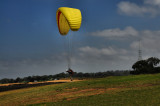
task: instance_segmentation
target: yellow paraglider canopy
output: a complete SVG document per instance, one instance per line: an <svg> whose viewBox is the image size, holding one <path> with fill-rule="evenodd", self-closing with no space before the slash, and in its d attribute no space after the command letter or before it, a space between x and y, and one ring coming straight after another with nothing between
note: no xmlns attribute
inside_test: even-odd
<svg viewBox="0 0 160 106"><path fill-rule="evenodd" d="M78 9L66 7L60 7L57 11L56 16L58 28L61 35L65 35L69 32L70 28L72 31L78 31L81 25L82 18L81 13L82 12Z"/></svg>

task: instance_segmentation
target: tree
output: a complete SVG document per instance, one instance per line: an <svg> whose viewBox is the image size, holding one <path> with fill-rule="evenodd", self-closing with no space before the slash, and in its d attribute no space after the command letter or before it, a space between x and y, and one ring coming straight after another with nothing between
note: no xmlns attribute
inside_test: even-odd
<svg viewBox="0 0 160 106"><path fill-rule="evenodd" d="M149 66L152 68L156 67L159 63L160 61L160 59L159 59L155 57L151 57L146 60Z"/></svg>
<svg viewBox="0 0 160 106"><path fill-rule="evenodd" d="M21 82L23 80L21 78L17 77L15 81L17 83Z"/></svg>
<svg viewBox="0 0 160 106"><path fill-rule="evenodd" d="M154 57L151 57L146 60L142 60L138 61L137 62L133 64L132 68L135 70L130 72L132 73L130 74L142 74L151 73L155 73L159 72L159 70L160 68L155 67L160 63L160 60L158 58Z"/></svg>

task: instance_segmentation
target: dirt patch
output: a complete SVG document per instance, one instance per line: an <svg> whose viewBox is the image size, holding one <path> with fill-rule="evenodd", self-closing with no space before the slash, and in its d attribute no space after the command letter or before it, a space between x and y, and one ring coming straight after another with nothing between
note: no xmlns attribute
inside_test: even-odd
<svg viewBox="0 0 160 106"><path fill-rule="evenodd" d="M0 86L4 86L17 85L21 83L9 83L7 84L0 84Z"/></svg>
<svg viewBox="0 0 160 106"><path fill-rule="evenodd" d="M43 83L56 82L72 82L83 81L81 80L72 80L74 81L66 80L54 80L50 81L46 81L40 82L35 82L21 83L10 83L4 84L0 84L0 86L8 86L22 84L38 84Z"/></svg>
<svg viewBox="0 0 160 106"><path fill-rule="evenodd" d="M72 81L68 80L53 80L51 81L37 82L22 83L14 83L4 84L0 84L0 92L12 90L24 88L34 87L48 85L55 84L66 83L73 82L82 81L80 80L76 80Z"/></svg>
<svg viewBox="0 0 160 106"><path fill-rule="evenodd" d="M74 81L66 80L53 80L51 81L46 81L49 82L72 82L83 81L81 80L72 80Z"/></svg>
<svg viewBox="0 0 160 106"><path fill-rule="evenodd" d="M66 100L70 100L75 99L79 97L85 96L89 96L93 95L102 94L108 91L114 91L120 88L109 88L105 89L101 88L95 88L93 89L85 89L77 91L68 92L60 93L62 94L57 94L56 97L60 98L64 97L62 98L66 98ZM74 89L78 89L76 88L71 88Z"/></svg>
<svg viewBox="0 0 160 106"><path fill-rule="evenodd" d="M59 98L59 100L71 100L76 99L80 97L90 96L95 95L101 94L108 93L108 94L118 92L123 90L126 89L131 88L129 87L117 87L113 88L99 88L85 89L77 91L71 91L75 89L75 90L79 89L77 88L68 89L68 91L60 94L57 94L55 97ZM152 86L152 84L146 84L144 85L139 85L134 87L132 86L133 88L140 87L145 87Z"/></svg>
<svg viewBox="0 0 160 106"><path fill-rule="evenodd" d="M72 92L67 92L56 95L59 96L63 96L73 95L77 94L75 95L79 94L92 91L96 89L83 89L85 90L81 90Z"/></svg>

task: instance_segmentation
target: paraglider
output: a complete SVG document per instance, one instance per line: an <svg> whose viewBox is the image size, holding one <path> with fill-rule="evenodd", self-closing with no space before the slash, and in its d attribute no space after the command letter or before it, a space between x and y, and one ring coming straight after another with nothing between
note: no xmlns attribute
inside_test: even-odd
<svg viewBox="0 0 160 106"><path fill-rule="evenodd" d="M69 68L66 72L68 72L68 73L70 76L71 82L73 80L72 77L74 73L72 69Z"/></svg>
<svg viewBox="0 0 160 106"><path fill-rule="evenodd" d="M67 34L71 28L72 31L78 31L81 25L82 18L81 13L82 12L78 9L66 7L60 7L57 11L56 17L57 21L58 28L61 35L67 35Z"/></svg>
<svg viewBox="0 0 160 106"><path fill-rule="evenodd" d="M78 9L66 7L61 7L59 8L58 9L56 15L57 24L59 32L62 36L66 35L68 36L70 35L67 35L70 29L73 31L77 31L79 30L81 26L82 18L81 11ZM69 74L72 82L73 69L72 71L70 64L71 66L71 52L68 52L68 71L67 71ZM69 43L68 45L69 47L67 48L71 49L71 43ZM72 39L68 39L69 41ZM68 51L70 51L69 49Z"/></svg>

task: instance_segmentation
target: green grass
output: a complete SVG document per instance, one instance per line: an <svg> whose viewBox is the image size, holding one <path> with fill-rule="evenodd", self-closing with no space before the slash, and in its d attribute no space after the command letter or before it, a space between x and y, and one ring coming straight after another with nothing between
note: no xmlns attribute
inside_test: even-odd
<svg viewBox="0 0 160 106"><path fill-rule="evenodd" d="M33 105L33 106L44 105L51 106L49 105L62 106L95 106L118 106L122 105L129 106L159 106L160 102L159 97L160 99L160 86L156 87L147 89L125 90L120 92L108 94L106 93L98 95L89 96L85 97L83 97L69 101L65 100L58 102L52 103L54 102L49 103L45 103Z"/></svg>
<svg viewBox="0 0 160 106"><path fill-rule="evenodd" d="M22 89L3 92L0 93L0 105L29 105L33 106L46 105L51 106L49 105L58 106L105 106L116 105L114 106L125 105L129 106L136 105L147 105L149 106L153 105L155 106L160 104L160 74L151 74L150 75L146 75L124 76L118 76L103 78L99 78L81 81L79 82L75 82L59 84L48 85L39 87L27 88Z"/></svg>

